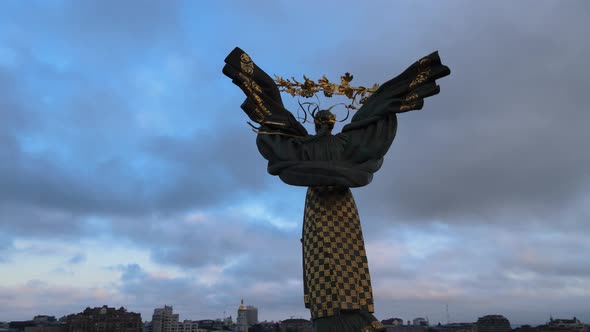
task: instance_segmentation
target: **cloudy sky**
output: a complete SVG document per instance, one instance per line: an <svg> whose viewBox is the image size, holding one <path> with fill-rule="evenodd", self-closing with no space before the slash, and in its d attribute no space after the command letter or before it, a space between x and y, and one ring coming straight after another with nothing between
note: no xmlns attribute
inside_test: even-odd
<svg viewBox="0 0 590 332"><path fill-rule="evenodd" d="M590 324L590 174L588 89L590 85L589 3L585 1L321 1L26 1L5 0L0 3L0 321L27 320L38 314L61 315L79 312L88 306L123 306L149 320L154 308L172 304L182 319L215 318L235 314L240 299L259 308L260 320L280 320L291 316L310 317L303 305L300 238L305 188L288 186L266 173L266 162L259 154L245 114L239 109L244 95L221 72L225 55L239 45L269 74L317 78L324 74L335 81L345 70L353 73L357 85L380 83L395 76L419 58L436 50L453 74L439 81L442 93L427 100L423 110L400 115L397 137L372 184L353 190L361 216L373 283L378 319L428 317L431 322L446 322L445 304L452 322L471 322L486 314L503 314L514 324L542 324L550 317L579 318ZM286 105L294 111L296 102L285 95Z"/></svg>

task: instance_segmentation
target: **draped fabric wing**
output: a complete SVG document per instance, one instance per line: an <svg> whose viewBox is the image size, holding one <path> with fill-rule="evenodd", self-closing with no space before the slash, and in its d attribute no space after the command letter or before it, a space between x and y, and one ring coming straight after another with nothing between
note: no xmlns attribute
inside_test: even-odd
<svg viewBox="0 0 590 332"><path fill-rule="evenodd" d="M288 136L306 136L308 131L296 120L292 113L285 109L277 86L273 79L256 65L251 59L247 53L237 47L226 57L223 73L231 79L245 94L246 98L241 107L251 120L263 126L265 132L260 133L285 135Z"/></svg>
<svg viewBox="0 0 590 332"><path fill-rule="evenodd" d="M386 115L394 113L402 113L414 110L419 110L423 108L425 98L438 94L441 88L436 84L436 79L450 75L450 69L446 66L442 64L438 52L433 52L414 63L399 75L381 85L363 104L351 119L351 123L343 128L343 132L349 131L364 126L369 123L381 118Z"/></svg>

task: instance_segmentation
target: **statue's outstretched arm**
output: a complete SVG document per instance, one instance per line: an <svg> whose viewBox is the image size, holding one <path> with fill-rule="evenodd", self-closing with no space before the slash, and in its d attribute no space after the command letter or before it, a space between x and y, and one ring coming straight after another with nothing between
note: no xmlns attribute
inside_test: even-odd
<svg viewBox="0 0 590 332"><path fill-rule="evenodd" d="M446 66L442 64L438 52L434 52L417 61L396 77L384 83L364 102L362 107L355 113L351 120L352 127L343 129L343 132L356 127L355 122L373 121L385 115L393 113L400 113L422 109L425 98L438 94L440 89L435 80L444 77L450 74L450 69Z"/></svg>
<svg viewBox="0 0 590 332"><path fill-rule="evenodd" d="M292 113L285 109L277 86L273 79L255 64L248 55L241 49L236 47L226 58L223 73L231 79L245 94L246 98L241 107L252 121L262 126L258 129L260 133L268 133L292 136L306 136L307 132L303 126L296 120Z"/></svg>

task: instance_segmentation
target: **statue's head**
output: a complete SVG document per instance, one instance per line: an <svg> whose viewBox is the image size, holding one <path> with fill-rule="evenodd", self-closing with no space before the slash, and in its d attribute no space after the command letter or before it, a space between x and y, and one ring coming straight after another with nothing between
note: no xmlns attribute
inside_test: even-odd
<svg viewBox="0 0 590 332"><path fill-rule="evenodd" d="M328 110L322 110L313 114L314 121L316 133L316 135L321 136L326 135L330 135L336 121L336 116Z"/></svg>
<svg viewBox="0 0 590 332"><path fill-rule="evenodd" d="M333 129L336 122L336 115L331 112L332 108L340 104L333 105L327 109L321 110L319 104L312 102L306 102L302 103L298 101L300 107L304 114L303 123L308 122L307 118L309 114L313 119L315 126L316 136L325 136L330 135ZM349 115L348 111L345 118L339 122L347 121ZM304 105L307 106L307 109L304 108ZM313 107L312 111L309 109Z"/></svg>

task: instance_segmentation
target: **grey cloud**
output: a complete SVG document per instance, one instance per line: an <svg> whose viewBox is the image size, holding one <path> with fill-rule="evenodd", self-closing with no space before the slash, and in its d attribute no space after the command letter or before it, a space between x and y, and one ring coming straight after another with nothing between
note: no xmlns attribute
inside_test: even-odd
<svg viewBox="0 0 590 332"><path fill-rule="evenodd" d="M220 303L216 300L212 298L211 293L216 294L215 297L225 293L224 288L214 289L209 287L196 284L194 279L186 278L155 277L148 274L137 264L129 264L127 267L120 267L122 272L121 283L118 287L127 302L128 307L133 308L142 313L142 318L150 320L154 307L160 307L166 304L170 305L174 305L175 311L181 314L182 319L193 319L218 318L213 313L221 314L223 310L229 303ZM167 289L165 294L161 293L161 289Z"/></svg>
<svg viewBox="0 0 590 332"><path fill-rule="evenodd" d="M12 241L11 241L3 236L0 236L0 264L3 263L10 262L11 258L10 255L11 254L14 247Z"/></svg>
<svg viewBox="0 0 590 332"><path fill-rule="evenodd" d="M428 99L423 111L400 115L398 134L382 168L369 187L358 190L359 205L375 219L389 218L403 222L442 220L451 223L463 221L518 223L534 218L552 217L566 209L580 209L584 207L570 205L578 195L588 192L590 160L583 144L590 139L584 125L590 118L585 109L583 88L590 80L579 68L590 52L588 45L575 42L572 32L579 31L580 20L576 19L583 11L576 13L573 7L563 8L551 3L544 3L534 11L507 10L500 5L469 6L461 11L452 6L445 20L435 18L432 25L416 25L423 44L440 45L442 60L451 67L452 76L440 80L441 94ZM399 68L389 75L395 74L416 59L408 57L403 60L396 53L394 60L354 63L353 56L345 58L358 76L381 77L385 68ZM367 48L395 54L392 46L378 44L383 38L367 40ZM548 12L554 17L569 17L558 25L546 25L543 19ZM565 39L555 38L564 34L570 35Z"/></svg>
<svg viewBox="0 0 590 332"><path fill-rule="evenodd" d="M67 23L81 28L70 33L81 33L81 37L93 40L98 39L112 42L121 41L147 42L157 40L161 40L170 37L167 33L171 29L178 28L178 15L180 14L177 1L173 1L164 3L160 1L128 1L122 4L116 1L105 1L98 3L91 1L82 1L73 6L65 6L65 16L69 19Z"/></svg>
<svg viewBox="0 0 590 332"><path fill-rule="evenodd" d="M515 323L542 324L542 313L560 312L564 314L570 312L583 317L589 313L578 306L579 301L587 296L589 270L583 264L585 254L590 248L582 235L568 229L551 233L531 226L519 229L509 229L496 225L485 226L451 225L446 232L439 232L443 236L450 236L450 241L424 256L415 254L410 237L397 236L390 240L402 254L390 264L380 256L398 257L395 252L390 254L371 252L369 258L379 317L400 316L410 319L414 315L427 315L442 322L446 321L443 315L436 317L444 312L445 304L450 304L453 321L475 321L477 317L497 311L516 319ZM424 225L401 227L410 230L416 236L434 230ZM522 310L523 305L530 310ZM423 245L430 242L424 239ZM376 249L370 243L369 248Z"/></svg>
<svg viewBox="0 0 590 332"><path fill-rule="evenodd" d="M575 303L583 294L570 293L572 288L584 289L587 285L586 277L590 271L568 269L584 259L579 257L564 258L568 253L575 252L581 255L590 249L582 240L567 232L554 234L554 237L546 237L542 231L531 228L516 232L496 226L484 227L453 226L447 232L461 243L448 242L445 249L437 250L425 256L418 256L406 251L393 265L376 258L387 253L370 252L369 258L379 317L403 315L416 315L419 311L436 318L437 309L444 308L444 303L451 303L457 313L453 319L464 321L475 321L478 317L496 310L517 316L523 322L540 322L539 314L559 306L559 312L578 312ZM219 303L230 303L235 293L245 297L265 311L300 313L300 300L302 289L300 284L291 285L288 292L282 294L281 301L270 300L257 291L254 285L259 284L287 286L293 280L300 280L300 253L296 244L287 242L285 238L269 239L264 235L277 236L258 228L259 234L241 232L243 239L255 239L251 241L236 241L239 245L224 252L204 241L200 243L227 260L237 256L245 258L223 272L224 280L218 284L198 290L204 294L217 294ZM194 263L183 256L179 245L177 258L168 257L170 263L187 268L198 268ZM526 301L541 301L534 310L515 314ZM541 260L541 265L527 263L519 253L525 254L528 250ZM195 247L182 240L177 240L187 252L195 252ZM411 245L407 239L399 238L398 250ZM211 243L217 243L217 236L211 233ZM503 305L490 306L491 299ZM571 245L564 244L563 239L569 237ZM231 231L238 226L225 224ZM551 304L541 300L551 298ZM139 289L133 288L133 292L140 293ZM280 304L282 310L275 309ZM584 317L584 311L578 317Z"/></svg>
<svg viewBox="0 0 590 332"><path fill-rule="evenodd" d="M145 50L150 50L157 46L172 45L183 48L185 35L182 27L178 22L180 12L178 2L144 1L128 1L123 4L115 1L102 1L98 3L90 1L79 1L75 5L55 3L36 2L24 9L17 6L10 6L3 12L5 29L12 33L5 38L15 43L32 40L42 45L50 41L76 58L80 64L111 69L124 68L135 61L134 54L129 52L140 47Z"/></svg>
<svg viewBox="0 0 590 332"><path fill-rule="evenodd" d="M473 5L458 1L446 5L377 3L360 11L346 8L342 18L354 17L345 38L335 35L321 50L305 49L306 42L329 39L331 29L299 39L279 38L275 53L261 51L245 30L237 32L244 47L264 69L284 75L282 64L296 62L299 69L313 77L325 74L333 78L349 70L360 85L387 80L423 55L437 49L454 73L440 81L441 94L428 99L423 111L400 115L398 135L372 185L354 190L368 243L391 237L403 246L407 240L395 233L403 227L436 233L440 230L428 228L434 220L449 226L456 242L423 257L405 251L397 263L370 258L379 317L425 315L444 322L444 304L450 302L453 321L472 321L494 309L539 324L539 315L549 313L590 317L582 308L588 296L574 291L586 287L589 273L584 255L590 248L574 234L586 231L588 211L583 196L588 194L588 137L585 89L590 80L583 64L590 52L583 36L587 4L581 1L563 7L553 2L520 3L509 6L493 3ZM230 101L229 82L196 78L190 82L202 92L188 98L197 110L174 110L187 121L199 121L200 132L182 138L144 132L136 126L125 95L87 77L75 77L43 64L22 45L41 24L46 27L41 40L64 36L63 45L81 57L76 72L90 65L117 73L138 60L138 50L150 50L157 45L183 46L182 30L176 24L176 6L161 8L161 3L125 3L118 13L112 2L85 3L62 14L55 10L33 25L22 24L11 40L21 59L14 68L0 67L0 229L11 235L70 237L94 234L84 218L94 215L103 216L114 236L149 250L155 263L177 267L186 272L241 259L225 271L226 279L213 286L198 285L192 278L157 278L136 265L121 267L121 297L101 297L89 290L81 297L72 297L78 290L54 290L39 284L34 297L43 305L67 314L83 310L70 303L101 305L117 301L149 318L154 307L173 303L185 319L209 318L234 309L240 295L271 317L282 317L285 312L307 316L301 298L300 271L299 229L284 231L262 226L249 216L233 219L222 213L209 223L186 225L182 216L192 210L222 208L244 199L264 199L272 215L301 223L305 188L291 188L267 174L239 107L242 97ZM37 132L65 141L78 159L94 160L88 175L72 173L55 155L46 154L29 155L21 146L22 135ZM27 83L43 79L75 92L75 98L58 97L60 112L43 115ZM0 288L0 299L16 300L20 290ZM151 164L149 174L141 174L130 160ZM31 309L6 303L13 316ZM269 31L257 36L260 40L283 32ZM229 98L203 98L204 92ZM0 253L11 253L11 247L0 245ZM209 112L199 120L193 118L199 112ZM297 32L315 32L304 25ZM54 307L51 298L65 299ZM129 79L124 73L112 79ZM66 126L70 132L55 134ZM418 9L419 17L407 13ZM123 81L122 92L131 85ZM120 31L122 39L111 37ZM556 238L542 238L544 232ZM105 48L115 53L105 56Z"/></svg>
<svg viewBox="0 0 590 332"><path fill-rule="evenodd" d="M86 257L84 254L80 253L71 257L68 261L69 264L78 264L82 263L86 261Z"/></svg>
<svg viewBox="0 0 590 332"><path fill-rule="evenodd" d="M260 308L259 319L267 319L274 317L289 318L283 317L285 312L296 314L304 311L296 309L303 306L302 299L299 293L299 285L289 285L282 283L274 283L268 284L261 281L246 281L238 279L230 279L210 285L197 284L192 278L161 278L150 276L144 272L138 265L130 264L126 273L131 273L139 277L134 279L122 278L123 283L120 287L131 308L140 311L145 318L149 319L155 307L173 304L175 312L180 314L181 319L194 319L221 318L224 312L227 316L231 315L236 319L236 311L240 300L239 296L245 299L246 303L253 304ZM167 289L166 294L162 294L159 289Z"/></svg>
<svg viewBox="0 0 590 332"><path fill-rule="evenodd" d="M258 251L248 251L247 257L239 262L236 266L232 267L227 270L228 275L234 276L250 283L269 281L276 282L286 282L289 280L302 280L302 258L298 249L299 243L293 242L286 243L281 247L274 246L267 242L268 247L264 252Z"/></svg>
<svg viewBox="0 0 590 332"><path fill-rule="evenodd" d="M0 204L0 211L1 229L9 234L17 235L36 236L45 236L50 235L54 238L59 238L75 236L83 232L83 224L79 220L76 215L66 211L40 208L36 206L28 204L15 204L8 202L4 202Z"/></svg>
<svg viewBox="0 0 590 332"><path fill-rule="evenodd" d="M169 202L174 202L185 194L177 189L154 188L146 183L154 179L140 179L134 167L127 161L133 152L133 144L140 135L124 96L111 86L105 88L105 83L81 74L80 68L52 66L44 58L45 52L32 52L32 45L38 36L39 25L45 25L41 30L45 37L66 45L70 52L73 48L89 56L95 56L112 64L124 64L114 53L131 51L141 45L141 39L147 43L172 42L171 35L180 36L176 15L177 7L172 3L163 4L159 1L118 3L106 1L99 4L88 2L62 8L60 4L35 3L25 11L20 11L17 6L9 6L4 14L11 13L11 20L3 21L8 31L14 31L12 35L4 36L8 50L14 52L15 64L0 67L0 138L2 145L0 174L3 184L0 190L0 197L23 206L31 204L45 207L49 210L75 211L79 215L102 214L143 214L155 200L163 201L156 209ZM52 147L33 156L22 148L23 143L32 138ZM51 81L52 91L34 91L34 85ZM117 71L113 66L109 72L120 82L127 78L124 71ZM95 47L113 51L111 58L99 55ZM84 171L71 169L78 162L87 164ZM75 161L62 159L64 152L75 157ZM192 185L184 179L178 179L176 185ZM82 66L86 58L78 56L76 64ZM15 21L30 22L16 29ZM207 186L197 182L194 187ZM9 223L24 221L8 219ZM129 47L120 47L119 41Z"/></svg>
<svg viewBox="0 0 590 332"><path fill-rule="evenodd" d="M268 180L266 173L266 164L255 150L255 137L246 130L235 130L225 127L223 132L210 135L201 135L188 140L177 139L170 137L160 137L149 140L145 146L147 153L153 158L170 163L176 172L177 180L169 190L163 192L162 197L164 204L205 205L217 199L227 199L241 191L259 191L265 187Z"/></svg>
<svg viewBox="0 0 590 332"><path fill-rule="evenodd" d="M452 75L440 80L441 94L428 99L423 111L400 115L398 135L381 169L370 186L355 191L361 214L381 227L396 222L429 222L433 220L448 222L500 222L504 224L528 223L533 219L543 219L546 226L554 218L563 219L563 210L584 210L580 206L572 204L578 196L588 191L590 162L583 143L590 139L584 125L590 119L585 107L583 88L590 82L587 72L580 69L590 51L587 43L580 43L586 4L578 3L567 8L551 2L523 3L508 8L501 4L486 3L475 6L459 1L442 7L431 4L395 4L384 2L354 13L356 33L350 33L348 42L320 51L309 50L307 59L298 61L300 70L313 77L325 74L336 77L344 70L352 72L359 84L382 82L399 73L419 57L439 48L443 61L452 68ZM258 64L273 72L273 59L258 59ZM378 18L385 17L409 29L395 29ZM299 54L284 55L277 50L277 55L286 62ZM341 18L349 16L350 8L343 8ZM420 18L405 13L419 10ZM311 34L310 42L324 35ZM362 31L372 31L369 37Z"/></svg>
<svg viewBox="0 0 590 332"><path fill-rule="evenodd" d="M6 83L6 108L2 108L3 116L10 122L4 122L0 128L0 138L4 144L1 156L4 161L0 169L4 184L0 190L0 196L13 201L83 214L141 215L153 211L172 211L202 206L210 206L244 193L243 186L259 192L271 180L266 175L266 162L259 157L254 144L255 136L246 130L240 118L241 112L236 111L235 122L240 122L240 128L226 127L223 133L215 132L185 139L159 136L146 138L125 108L129 106L118 92L92 85L88 91L81 91L69 100L59 100L61 108L50 117L43 117L39 110L33 111L27 108L47 108L43 104L24 103L25 82L14 75ZM78 160L71 161L74 166L85 161L87 170L73 172L65 167L58 151L53 151L54 147L32 155L22 149L22 139L28 136L38 137L40 134L51 143L62 142L65 149ZM130 158L149 163L150 174L138 173ZM247 148L228 153L226 148L240 146L244 142L253 142ZM71 126L67 132L60 131L64 124Z"/></svg>
<svg viewBox="0 0 590 332"><path fill-rule="evenodd" d="M50 208L62 208L65 204L69 205L67 211L85 209L84 205L88 205L88 191L93 191L85 179L75 178L61 161L64 150L62 146L56 150L28 153L23 150L23 145L32 138L37 140L33 144L50 145L55 143L56 138L75 141L75 139L67 134L80 129L79 124L73 125L71 130L64 132L62 125L69 120L62 118L63 113L60 109L45 104L28 86L44 79L60 82L66 86L74 84L73 78L55 72L52 67L45 65L38 59L31 56L26 56L28 66L19 76L18 67L4 70L8 78L0 82L2 105L1 109L3 121L0 125L0 137L7 145L3 146L1 157L0 176L3 184L0 188L0 197L8 201L15 201L25 205L33 204ZM90 204L101 204L96 196ZM96 96L85 95L91 100ZM53 116L47 116L44 112L50 112ZM86 112L93 109L85 107ZM109 112L103 112L102 117ZM104 125L112 127L111 123Z"/></svg>
<svg viewBox="0 0 590 332"><path fill-rule="evenodd" d="M3 98L0 98L0 115L3 120L0 124L1 133L6 136L9 131L11 133L26 126L28 122L27 115L20 102L21 96L20 92L16 87L16 79L13 72L0 67L0 94Z"/></svg>
<svg viewBox="0 0 590 332"><path fill-rule="evenodd" d="M26 101L26 82L13 71L6 71L10 74L4 83L2 115L7 121L0 123L0 140L2 144L0 174L3 184L0 188L0 195L5 201L1 212L8 222L1 226L18 228L38 221L23 219L32 211L17 209L31 207L39 213L70 215L66 233L80 228L77 219L92 215L145 215L154 211L165 212L214 205L245 193L243 186L259 191L266 186L269 179L265 173L266 164L256 153L254 144L240 152L228 153L224 150L230 146L238 146L245 141L254 141L254 135L243 129L238 135L230 126L223 135L195 136L185 140L168 137L143 138L126 108L128 106L118 92L93 86L89 91L82 91L70 100L59 100L61 108L48 117L42 115L42 110L47 107L38 101ZM63 142L62 147L52 147L32 154L22 149L23 140L41 136L46 143ZM149 166L151 174L138 173L130 158L153 164ZM64 148L77 160L61 160ZM76 169L76 164L86 162L85 170ZM52 224L49 228L37 227L37 231L52 231ZM65 133L60 129L67 123L70 127ZM70 80L70 85L75 82L69 78L58 76L62 80ZM32 63L38 64L38 60L32 59ZM42 69L38 68L35 75Z"/></svg>
<svg viewBox="0 0 590 332"><path fill-rule="evenodd" d="M47 283L41 280L37 279L32 279L34 280L28 280L25 285L30 288L40 288L47 287L48 285Z"/></svg>
<svg viewBox="0 0 590 332"><path fill-rule="evenodd" d="M537 275L546 278L556 277L579 278L586 278L590 276L590 267L586 264L581 263L586 259L587 254L590 250L590 244L584 237L574 233L570 234L562 234L555 232L547 239L542 239L532 240L523 236L521 241L516 243L512 249L513 255L504 258L508 270L513 269L531 272Z"/></svg>
<svg viewBox="0 0 590 332"><path fill-rule="evenodd" d="M299 271L300 261L298 254L300 248L299 237L291 232L283 231L263 223L254 223L251 217L241 217L215 214L200 222L189 223L180 217L163 218L150 220L149 225L130 220L116 220L112 223L113 231L118 234L124 234L137 245L150 250L152 259L161 264L180 267L188 270L213 265L238 264L224 272L229 276L238 276L252 280L260 277L266 280L272 280L288 278L295 272ZM285 268L283 272L272 272L278 265ZM223 228L223 232L218 231Z"/></svg>
<svg viewBox="0 0 590 332"><path fill-rule="evenodd" d="M36 315L43 314L54 315L58 317L83 311L86 306L97 307L109 303L110 305L117 300L113 293L109 294L110 290L98 289L82 289L74 287L64 287L49 285L41 281L32 280L25 283L25 284L13 287L4 287L0 286L0 304L4 309L1 314L0 318L2 321L25 320L30 320Z"/></svg>
<svg viewBox="0 0 590 332"><path fill-rule="evenodd" d="M556 64L554 70L540 70L533 82L529 74L533 68L544 68L547 59L562 56L574 64L580 57L557 54L559 44L545 43L549 38L537 32L529 32L521 39L533 48L544 44L549 51L522 56L516 53L501 52L522 44L521 40L507 36L517 19L515 14L506 16L507 27L498 29L492 20L485 20L468 30L458 30L464 20L453 20L456 24L434 20L441 27L431 38L448 35L445 46L454 75L441 81L443 92L428 102L427 108L438 108L437 111L400 116L400 132L384 167L378 174L368 193L392 198L391 209L382 209L382 200L359 198L369 210L378 212L377 216L396 215L412 219L465 217L487 215L504 208L545 213L554 206L560 207L579 191L583 189L587 159L582 155L575 155L560 146L579 144L587 139L580 124L588 120L582 112L571 112L569 120L564 117L553 119L554 110L568 100L575 105L583 104L574 89L554 88L555 99L535 101L544 90L554 86L553 82L560 81L563 69L576 68L564 62L563 68ZM158 193L150 193L147 185L135 182L127 185L130 190L144 192L144 202L134 205L124 198L130 192L123 192L111 199L104 196L91 199L83 209L91 209L93 204L116 210L139 211L147 201L165 209L181 208L200 201L207 203L209 198L223 195L242 185L254 188L268 180L249 170L264 168L264 162L257 154L252 144L227 154L225 148L250 140L242 127L238 134L222 135L207 149L196 148L193 156L186 152L208 139L200 137L186 143L157 141L151 144L154 154L163 154L167 150L176 151L175 164L184 173ZM230 174L226 186L215 188L216 183L197 181L195 174L204 169L212 171L217 181ZM459 48L462 54L450 47L473 41L478 36L487 45L497 45L494 54L489 49ZM374 76L390 66L392 59L388 63L372 62L372 67L361 70L362 76ZM478 22L479 15L502 14L500 8L473 9L469 19ZM63 201L88 196L83 193L89 189L70 184L72 195L63 197ZM568 134L553 138L546 134L554 126L570 126ZM123 167L120 160L115 158L103 166L106 171ZM55 183L50 186L57 187L63 176L54 175ZM512 108L517 103L535 111ZM464 83L479 77L480 85ZM27 187L17 181L11 188ZM525 139L521 127L528 125ZM383 52L387 52L388 45L379 45ZM354 51L350 56L336 60L354 59ZM583 78L577 70L571 77ZM492 72L485 68L507 68ZM108 17L110 10L98 9ZM400 171L394 175L389 174L392 168ZM396 63L405 66L404 61L396 58ZM456 127L464 128L465 133L457 132ZM366 43L378 43L378 37ZM376 45L367 45L366 49L375 49ZM501 132L490 128L505 127ZM577 52L587 52L578 45ZM569 84L575 89L583 84ZM481 94L481 90L489 90L490 94ZM436 128L426 123L437 122ZM533 22L540 13L533 13ZM494 79L500 79L502 84L494 83ZM202 194L207 187L210 195ZM46 198L61 197L47 194ZM451 34L450 30L465 32ZM108 109L113 107L106 107L88 109ZM504 160L513 160L509 166ZM28 176L10 176L16 179Z"/></svg>

